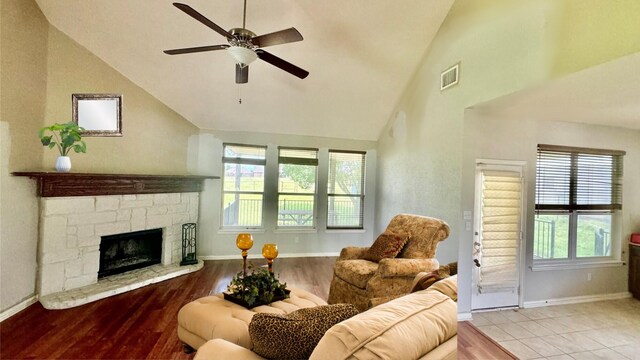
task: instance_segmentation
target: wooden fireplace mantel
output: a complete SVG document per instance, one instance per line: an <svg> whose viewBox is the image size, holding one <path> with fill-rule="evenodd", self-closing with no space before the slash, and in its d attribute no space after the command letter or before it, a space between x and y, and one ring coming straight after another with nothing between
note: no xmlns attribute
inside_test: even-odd
<svg viewBox="0 0 640 360"><path fill-rule="evenodd" d="M168 193L197 192L202 191L202 184L205 179L219 179L219 176L179 175L153 175L119 174L73 173L45 172L13 172L12 175L29 177L37 180L37 196L44 197L83 196L112 195L137 194Z"/></svg>

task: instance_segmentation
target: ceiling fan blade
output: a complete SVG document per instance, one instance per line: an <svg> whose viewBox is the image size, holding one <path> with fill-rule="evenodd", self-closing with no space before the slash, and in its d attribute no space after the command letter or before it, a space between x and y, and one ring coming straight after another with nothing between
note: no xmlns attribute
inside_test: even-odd
<svg viewBox="0 0 640 360"><path fill-rule="evenodd" d="M259 36L254 37L251 39L253 44L259 47L264 47L282 44L300 41L304 40L299 31L292 27L292 28L287 29Z"/></svg>
<svg viewBox="0 0 640 360"><path fill-rule="evenodd" d="M257 49L256 53L260 59L273 65L289 73L302 79L306 78L309 74L309 72L294 65L261 49Z"/></svg>
<svg viewBox="0 0 640 360"><path fill-rule="evenodd" d="M237 84L241 84L248 83L248 72L249 68L248 66L242 67L240 65L236 64L236 82Z"/></svg>
<svg viewBox="0 0 640 360"><path fill-rule="evenodd" d="M173 5L184 12L205 25L210 28L229 39L234 39L234 36L198 12L196 10L185 4L179 3L173 3Z"/></svg>
<svg viewBox="0 0 640 360"><path fill-rule="evenodd" d="M210 46L195 47L175 49L169 50L165 50L164 53L171 55L202 52L210 51L221 50L225 49L229 47L229 45L214 45Z"/></svg>

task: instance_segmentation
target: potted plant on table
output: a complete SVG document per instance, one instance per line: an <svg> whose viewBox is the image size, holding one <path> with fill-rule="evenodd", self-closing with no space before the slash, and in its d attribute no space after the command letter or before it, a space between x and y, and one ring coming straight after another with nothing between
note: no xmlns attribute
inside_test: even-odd
<svg viewBox="0 0 640 360"><path fill-rule="evenodd" d="M227 292L224 292L224 298L227 300L250 309L257 306L269 304L274 301L278 301L287 298L290 291L286 289L286 283L280 283L277 277L266 269L261 267L256 268L250 265L248 269L252 270L250 274L243 278L243 272L237 273L227 287Z"/></svg>
<svg viewBox="0 0 640 360"><path fill-rule="evenodd" d="M56 170L59 172L69 172L71 168L71 162L68 155L71 150L73 150L77 153L86 153L86 143L82 139L81 133L86 130L73 122L67 122L69 123L61 124L57 123L47 127L43 127L38 134L39 137L43 146L48 146L50 149L56 146L60 154L56 161ZM48 130L53 135L45 135Z"/></svg>

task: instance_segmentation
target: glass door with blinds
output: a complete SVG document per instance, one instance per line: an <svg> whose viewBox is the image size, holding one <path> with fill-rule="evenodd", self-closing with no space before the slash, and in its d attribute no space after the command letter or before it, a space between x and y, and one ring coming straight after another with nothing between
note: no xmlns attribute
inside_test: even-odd
<svg viewBox="0 0 640 360"><path fill-rule="evenodd" d="M510 164L503 162L493 164L485 161L477 164L476 175L475 210L476 218L474 224L474 264L472 300L472 310L505 307L518 306L519 302L523 211L523 165L519 163Z"/></svg>

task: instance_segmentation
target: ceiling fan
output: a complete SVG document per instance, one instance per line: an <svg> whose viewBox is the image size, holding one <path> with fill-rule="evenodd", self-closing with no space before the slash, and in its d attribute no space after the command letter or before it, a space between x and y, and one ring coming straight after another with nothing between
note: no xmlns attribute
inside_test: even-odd
<svg viewBox="0 0 640 360"><path fill-rule="evenodd" d="M264 46L265 47L304 40L302 36L295 28L291 28L259 36L245 28L246 14L246 0L244 1L243 24L242 28L232 28L228 32L186 4L178 3L173 3L173 5L198 21L225 37L229 44L196 47L165 50L164 53L172 55L221 50L226 49L234 59L236 63L236 83L240 84L248 82L248 65L258 58L289 73L302 79L306 78L309 72L263 50Z"/></svg>

